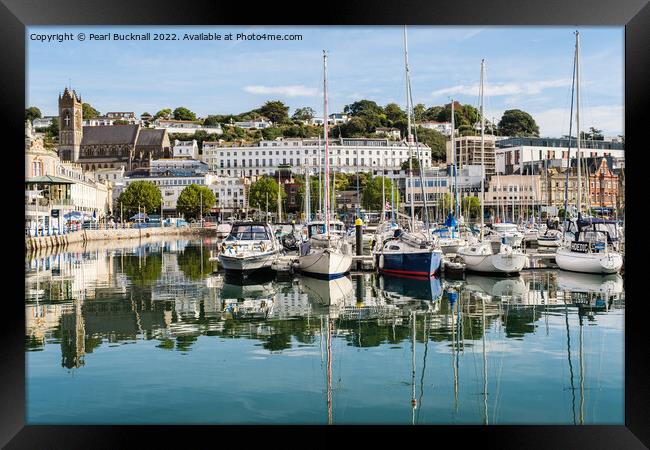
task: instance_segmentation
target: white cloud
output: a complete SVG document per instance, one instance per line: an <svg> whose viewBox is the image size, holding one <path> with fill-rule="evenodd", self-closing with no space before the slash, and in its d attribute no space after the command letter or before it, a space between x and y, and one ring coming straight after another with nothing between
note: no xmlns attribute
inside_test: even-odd
<svg viewBox="0 0 650 450"><path fill-rule="evenodd" d="M486 97L488 96L521 95L519 94L531 95L538 94L545 89L570 86L571 79L555 79L557 80L540 81L501 83L490 84L484 87ZM433 91L431 95L434 98L443 97L452 94L460 94L470 96L477 96L479 92L479 84L473 84L471 85L460 85Z"/></svg>
<svg viewBox="0 0 650 450"><path fill-rule="evenodd" d="M303 85L275 86L274 87L257 85L243 87L244 91L255 94L277 94L289 97L312 97L318 95L318 89L307 87Z"/></svg>
<svg viewBox="0 0 650 450"><path fill-rule="evenodd" d="M624 110L622 106L602 106L590 107L581 112L581 130L587 130L592 126L603 131L605 135L613 135L622 134L624 129ZM569 117L569 113L568 109L560 108L554 108L536 112L530 112L540 129L540 135L552 137L557 137L568 134Z"/></svg>

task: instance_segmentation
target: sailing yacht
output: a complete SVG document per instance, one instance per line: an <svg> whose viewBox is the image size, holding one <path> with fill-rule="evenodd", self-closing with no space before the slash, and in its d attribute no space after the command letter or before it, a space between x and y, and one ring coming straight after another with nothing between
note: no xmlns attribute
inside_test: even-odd
<svg viewBox="0 0 650 450"><path fill-rule="evenodd" d="M578 195L577 202L578 220L574 223L578 226L573 238L557 249L555 260L560 269L577 272L608 274L619 272L623 264L623 255L615 250L611 242L618 236L611 236L608 229L597 226L599 221L592 219L584 219L580 218L581 210L582 191L581 174L580 123L580 95L579 34L576 30L575 58L573 78L576 89L577 170L578 178ZM616 234L617 229L614 225L614 233ZM570 171L570 163L566 169ZM570 160L570 153L567 158Z"/></svg>
<svg viewBox="0 0 650 450"><path fill-rule="evenodd" d="M423 230L417 230L413 201L413 189L415 185L413 181L413 170L409 165L409 183L411 187L410 204L411 215L410 230L406 231L399 229L395 231L393 237L382 242L380 249L376 252L377 266L381 273L405 276L419 276L430 277L439 271L443 253L430 234L426 198L423 179L424 165L420 157L420 148L417 138L415 142L420 169L420 187L422 191L423 207L425 219ZM412 152L413 136L411 132L412 100L408 60L408 49L406 27L404 33L407 110L407 143L409 151L409 164L411 165L413 157Z"/></svg>
<svg viewBox="0 0 650 450"><path fill-rule="evenodd" d="M527 256L519 250L515 250L512 246L505 244L500 241L491 241L483 239L484 227L484 205L485 201L484 184L484 175L485 171L484 156L484 135L485 129L483 83L484 65L484 59L481 63L480 92L481 103L480 107L481 125L481 162L483 175L481 177L481 215L480 238L479 242L473 243L458 249L458 254L466 265L466 270L471 271L491 273L514 274L519 273L524 267L527 261Z"/></svg>
<svg viewBox="0 0 650 450"><path fill-rule="evenodd" d="M352 252L350 244L345 240L345 234L339 234L332 231L332 224L335 232L337 223L331 224L329 202L330 202L329 167L328 122L327 73L327 53L323 50L324 66L324 126L325 148L325 168L324 177L325 183L323 221L322 233L310 234L309 239L300 246L300 253L298 261L299 270L306 275L319 278L332 279L341 277L350 271L352 263ZM308 230L318 229L320 224L308 224Z"/></svg>

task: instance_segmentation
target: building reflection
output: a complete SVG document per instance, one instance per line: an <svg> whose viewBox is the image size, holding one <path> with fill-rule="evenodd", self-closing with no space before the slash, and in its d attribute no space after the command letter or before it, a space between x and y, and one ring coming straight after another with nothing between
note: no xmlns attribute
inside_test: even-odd
<svg viewBox="0 0 650 450"><path fill-rule="evenodd" d="M89 364L89 355L99 346L145 339L159 340L158 347L165 350L191 351L199 336L218 336L224 339L249 339L261 341L263 349L273 352L281 352L295 345L314 344L324 333L323 317L332 321L333 336L359 347L373 347L411 340L414 319L416 342L448 342L452 351L461 351L466 345L478 342L487 331L497 326L503 327L505 339L521 339L545 325L549 315L564 314L565 307L589 323L598 324L598 316L624 307L623 281L620 276L584 276L551 270L536 270L522 273L519 277L497 278L469 275L463 280L409 280L364 273L329 281L298 277L291 281L255 280L242 284L225 279L221 273L215 273L209 259L210 251L200 242L172 240L156 243L114 245L110 248L87 248L55 254L37 255L26 260L26 350L37 351L49 343L60 344L62 366L69 369Z"/></svg>

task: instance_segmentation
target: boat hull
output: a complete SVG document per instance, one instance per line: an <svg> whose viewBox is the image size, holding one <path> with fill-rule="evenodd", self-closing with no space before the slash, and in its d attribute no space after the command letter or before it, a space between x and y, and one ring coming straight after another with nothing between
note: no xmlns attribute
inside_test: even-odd
<svg viewBox="0 0 650 450"><path fill-rule="evenodd" d="M228 272L237 272L250 273L266 269L270 270L272 262L278 257L278 251L250 256L230 256L222 253L218 257L219 264Z"/></svg>
<svg viewBox="0 0 650 450"><path fill-rule="evenodd" d="M305 275L317 278L329 280L342 277L349 272L352 262L352 257L332 249L314 249L307 254L299 257L299 270Z"/></svg>
<svg viewBox="0 0 650 450"><path fill-rule="evenodd" d="M443 252L440 250L427 250L423 251L399 252L385 252L378 254L378 266L380 273L402 276L421 277L429 277L435 275L439 270L442 259Z"/></svg>
<svg viewBox="0 0 650 450"><path fill-rule="evenodd" d="M560 245L561 241L560 239L554 238L548 238L538 237L537 240L537 246L539 247L552 248L556 248Z"/></svg>
<svg viewBox="0 0 650 450"><path fill-rule="evenodd" d="M600 253L586 253L572 252L568 249L563 247L557 249L555 257L556 263L560 269L568 271L586 273L609 274L618 273L623 265L623 258L618 252Z"/></svg>
<svg viewBox="0 0 650 450"><path fill-rule="evenodd" d="M495 253L471 252L470 247L460 248L458 254L462 259L466 266L466 270L476 272L487 273L510 274L517 274L525 267L527 260L526 254L515 252L503 252Z"/></svg>

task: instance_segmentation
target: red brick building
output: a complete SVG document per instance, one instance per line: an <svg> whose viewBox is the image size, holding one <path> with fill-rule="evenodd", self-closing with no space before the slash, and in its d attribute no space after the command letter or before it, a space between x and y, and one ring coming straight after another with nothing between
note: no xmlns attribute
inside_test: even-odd
<svg viewBox="0 0 650 450"><path fill-rule="evenodd" d="M591 205L594 209L598 207L605 208L611 208L613 209L617 207L617 200L619 193L619 184L618 175L612 171L611 163L611 159L603 158L595 158L589 162L589 190L591 198Z"/></svg>

